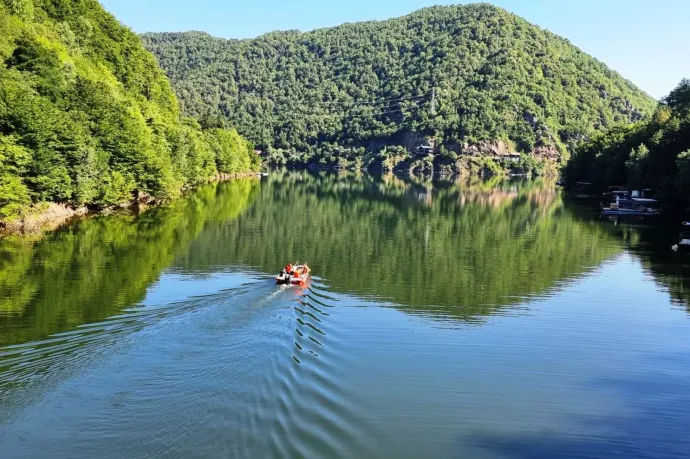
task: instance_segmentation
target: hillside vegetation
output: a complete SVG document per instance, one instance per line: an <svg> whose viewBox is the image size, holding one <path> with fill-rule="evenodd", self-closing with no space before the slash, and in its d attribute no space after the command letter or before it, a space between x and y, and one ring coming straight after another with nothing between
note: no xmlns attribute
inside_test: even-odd
<svg viewBox="0 0 690 459"><path fill-rule="evenodd" d="M100 207L118 204L143 196L166 199L176 196L183 187L207 181L219 173L225 174L256 169L259 163L251 145L234 130L202 129L196 120L180 117L178 102L168 81L151 54L144 49L138 36L122 25L95 0L0 0L0 222L21 216L36 202L55 202Z"/></svg>
<svg viewBox="0 0 690 459"><path fill-rule="evenodd" d="M621 76L559 37L501 9L484 3L462 6L431 7L397 19L351 24L304 33L295 31L275 32L251 40L224 40L200 32L145 34L144 41L171 79L186 114L196 116L211 126L228 122L268 153L272 161L312 162L328 164L390 159L398 155L395 145L411 150L434 136L438 152L454 161L458 154L481 156L518 152L559 159L588 136L617 124L638 121L653 111L654 101Z"/></svg>
<svg viewBox="0 0 690 459"><path fill-rule="evenodd" d="M591 182L595 188L602 190L607 186L616 185L626 185L633 189L652 188L661 200L680 210L690 206L690 80L685 79L660 103L653 116L648 120L624 126L617 126L597 136L579 148L564 171L568 182L585 181Z"/></svg>

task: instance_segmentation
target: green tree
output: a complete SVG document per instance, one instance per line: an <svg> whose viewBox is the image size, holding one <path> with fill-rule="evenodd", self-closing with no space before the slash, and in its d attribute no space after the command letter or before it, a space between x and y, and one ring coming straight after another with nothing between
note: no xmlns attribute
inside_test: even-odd
<svg viewBox="0 0 690 459"><path fill-rule="evenodd" d="M687 158L683 154L690 149L690 80L683 80L659 105L650 120L626 125L618 125L580 145L564 170L566 179L571 185L578 180L591 181L598 189L604 189L608 185L618 185L625 183L636 188L642 187L655 189L657 195L668 205L682 209L690 206L690 195L686 186L685 167Z"/></svg>
<svg viewBox="0 0 690 459"><path fill-rule="evenodd" d="M214 128L228 122L265 152L282 150L291 154L272 157L274 162L324 165L365 163L384 146L404 145L414 149L416 140L434 136L438 146L457 151L462 144L489 145L498 140L508 140L521 153L555 152L564 159L581 143L613 126L638 121L653 113L655 101L600 62L583 53L567 41L497 7L485 4L425 8L410 15L386 21L350 24L308 32L273 32L251 40L223 40L200 32L144 34L144 44L153 51L173 83L186 115L201 117L204 126Z"/></svg>
<svg viewBox="0 0 690 459"><path fill-rule="evenodd" d="M225 131L214 125L213 133L206 132L197 121L181 117L177 100L167 79L150 53L143 48L140 38L104 10L97 0L52 0L48 1L0 0L0 173L3 179L0 202L0 222L16 217L33 204L44 201L101 207L126 203L136 196L148 195L161 201L178 196L181 188L205 182L217 175L219 165L236 173L259 169L260 163L249 143L233 130Z"/></svg>
<svg viewBox="0 0 690 459"><path fill-rule="evenodd" d="M643 184L644 172L645 165L649 152L649 150L643 143L637 147L639 148L631 150L629 159L625 162L627 182L629 186L635 189L641 188Z"/></svg>
<svg viewBox="0 0 690 459"><path fill-rule="evenodd" d="M33 0L3 0L9 9L10 12L20 17L24 20L32 20L34 15L34 7Z"/></svg>
<svg viewBox="0 0 690 459"><path fill-rule="evenodd" d="M687 114L690 109L690 79L683 79L671 93L664 99L664 103L675 112L678 113Z"/></svg>
<svg viewBox="0 0 690 459"><path fill-rule="evenodd" d="M690 150L687 150L678 155L677 162L678 170L678 174L676 178L676 185L679 192L685 198L686 202L690 196Z"/></svg>

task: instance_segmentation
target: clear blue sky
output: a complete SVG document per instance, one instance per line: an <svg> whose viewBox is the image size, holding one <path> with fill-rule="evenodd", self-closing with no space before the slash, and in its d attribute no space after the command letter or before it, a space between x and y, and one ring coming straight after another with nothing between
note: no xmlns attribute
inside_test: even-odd
<svg viewBox="0 0 690 459"><path fill-rule="evenodd" d="M567 38L576 45L604 62L656 98L664 96L684 77L690 78L690 0L495 0L491 2L525 18L531 22ZM198 30L226 38L241 38L254 37L273 30L298 29L304 31L351 22L366 20L379 20L403 15L426 6L457 3L437 0L159 0L101 0L105 7L123 22L137 32Z"/></svg>

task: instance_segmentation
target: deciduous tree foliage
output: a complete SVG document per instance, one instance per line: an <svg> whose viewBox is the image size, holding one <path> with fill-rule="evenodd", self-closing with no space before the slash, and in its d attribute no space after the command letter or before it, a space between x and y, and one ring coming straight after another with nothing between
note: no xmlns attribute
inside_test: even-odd
<svg viewBox="0 0 690 459"><path fill-rule="evenodd" d="M654 101L619 75L559 37L501 9L485 4L427 8L400 19L352 24L305 33L293 31L270 33L251 40L223 40L200 32L145 34L144 43L155 55L171 79L186 114L213 119L224 118L264 150L270 148L274 162L291 161L333 162L342 156L363 156L365 151L376 153L387 145L410 145L412 140L434 135L443 147L460 154L464 143L501 140L523 153L539 151L541 146L566 154L568 148L611 125L639 120L653 111ZM315 147L325 143L343 147L338 153ZM435 111L431 108L431 90L435 88Z"/></svg>
<svg viewBox="0 0 690 459"><path fill-rule="evenodd" d="M151 54L142 47L140 38L105 11L96 0L0 0L0 221L20 215L33 201L57 201L81 205L104 206L126 202L142 192L163 200L176 196L182 187L207 181L219 172L240 172L257 168L253 147L233 130L202 130L198 122L180 117L178 102L168 81Z"/></svg>
<svg viewBox="0 0 690 459"><path fill-rule="evenodd" d="M573 156L564 171L567 179L571 183L580 180L590 181L601 190L608 185L619 185L626 184L636 188L653 188L662 200L680 208L690 206L690 170L687 151L690 150L690 80L684 79L659 105L654 114L649 120L628 125L616 126L581 146Z"/></svg>

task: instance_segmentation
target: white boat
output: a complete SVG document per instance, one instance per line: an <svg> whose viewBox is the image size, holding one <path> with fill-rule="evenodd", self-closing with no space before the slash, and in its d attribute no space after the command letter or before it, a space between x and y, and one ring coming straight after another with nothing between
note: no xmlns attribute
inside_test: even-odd
<svg viewBox="0 0 690 459"><path fill-rule="evenodd" d="M622 199L618 198L607 207L603 207L601 214L603 216L627 216L650 217L659 215L660 213L658 209L658 201L653 199L632 197Z"/></svg>

